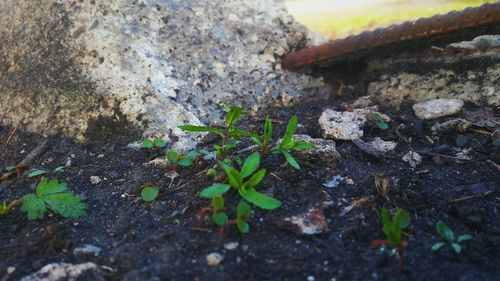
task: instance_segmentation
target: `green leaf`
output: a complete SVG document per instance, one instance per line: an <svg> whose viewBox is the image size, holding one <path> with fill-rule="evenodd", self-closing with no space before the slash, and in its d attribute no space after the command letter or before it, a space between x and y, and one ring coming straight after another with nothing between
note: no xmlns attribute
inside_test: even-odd
<svg viewBox="0 0 500 281"><path fill-rule="evenodd" d="M192 150L188 152L186 156L190 158L191 159L193 159L201 155L200 153L195 150Z"/></svg>
<svg viewBox="0 0 500 281"><path fill-rule="evenodd" d="M237 224L238 230L242 233L248 233L249 229L249 225L248 223L243 221L237 220Z"/></svg>
<svg viewBox="0 0 500 281"><path fill-rule="evenodd" d="M74 196L72 193L67 192L63 193L50 194L44 197L44 201L50 206L53 212L58 214L66 218L78 218L83 216L86 214L85 210L85 206L78 197Z"/></svg>
<svg viewBox="0 0 500 281"><path fill-rule="evenodd" d="M443 222L442 221L438 221L438 222L436 225L436 229L438 233L442 238L450 243L454 241L454 234L452 230Z"/></svg>
<svg viewBox="0 0 500 281"><path fill-rule="evenodd" d="M216 176L217 172L214 168L211 168L207 170L206 175L214 177Z"/></svg>
<svg viewBox="0 0 500 281"><path fill-rule="evenodd" d="M6 201L3 201L1 205L0 206L0 216L5 215L7 211L7 205Z"/></svg>
<svg viewBox="0 0 500 281"><path fill-rule="evenodd" d="M228 135L235 138L246 137L251 137L252 135L252 134L248 132L243 130L235 129L234 128L229 130Z"/></svg>
<svg viewBox="0 0 500 281"><path fill-rule="evenodd" d="M389 214L389 210L387 208L383 208L381 214L382 222L384 226L387 225L389 225L391 223Z"/></svg>
<svg viewBox="0 0 500 281"><path fill-rule="evenodd" d="M258 135L254 135L250 137L252 138L251 139L260 147L262 147L263 144Z"/></svg>
<svg viewBox="0 0 500 281"><path fill-rule="evenodd" d="M241 189L239 191L240 195L246 200L254 204L260 208L268 210L271 210L277 208L281 206L281 202L280 201L268 196L258 192L254 189L253 188L249 188L245 190Z"/></svg>
<svg viewBox="0 0 500 281"><path fill-rule="evenodd" d="M230 183L233 188L238 189L241 187L242 183L242 177L240 173L235 169L232 167L228 165L224 164L223 167L223 168L227 175Z"/></svg>
<svg viewBox="0 0 500 281"><path fill-rule="evenodd" d="M37 185L36 194L38 197L42 197L46 195L58 193L62 192L67 190L67 187L65 183L59 183L58 179L53 180L49 180L45 178L42 178L39 184Z"/></svg>
<svg viewBox="0 0 500 281"><path fill-rule="evenodd" d="M266 143L269 143L272 137L273 129L272 123L268 116L266 116L265 123L264 122L263 136Z"/></svg>
<svg viewBox="0 0 500 281"><path fill-rule="evenodd" d="M28 213L27 214L28 220L42 219L44 216L46 209L44 201L36 196L35 194L28 194L22 197L22 204L21 211Z"/></svg>
<svg viewBox="0 0 500 281"><path fill-rule="evenodd" d="M451 245L455 252L458 254L461 252L462 248L459 244L455 243L452 243Z"/></svg>
<svg viewBox="0 0 500 281"><path fill-rule="evenodd" d="M287 148L290 144L292 140L293 136L294 132L295 133L298 122L298 119L296 115L294 115L290 120L287 126L287 128L284 136L280 145L281 148Z"/></svg>
<svg viewBox="0 0 500 281"><path fill-rule="evenodd" d="M142 199L147 202L152 201L156 199L159 193L159 186L149 186L142 189L141 194Z"/></svg>
<svg viewBox="0 0 500 281"><path fill-rule="evenodd" d="M222 137L224 137L224 133L222 129L212 127L200 126L186 125L182 125L184 126L178 126L181 130L191 132L209 132L217 134Z"/></svg>
<svg viewBox="0 0 500 281"><path fill-rule="evenodd" d="M213 213L211 218L214 223L219 226L224 226L228 220L228 217L226 213L224 212L215 212L217 213Z"/></svg>
<svg viewBox="0 0 500 281"><path fill-rule="evenodd" d="M247 187L252 188L257 186L263 179L265 177L266 171L265 169L261 169L250 178L244 185Z"/></svg>
<svg viewBox="0 0 500 281"><path fill-rule="evenodd" d="M188 167L192 166L193 162L192 159L187 156L184 156L180 158L178 162L179 165L184 167Z"/></svg>
<svg viewBox="0 0 500 281"><path fill-rule="evenodd" d="M402 209L399 209L395 212L394 217L394 222L396 226L400 229L403 229L407 227L410 223L410 218L408 212Z"/></svg>
<svg viewBox="0 0 500 281"><path fill-rule="evenodd" d="M389 128L388 124L384 123L376 123L377 127L383 130L387 130Z"/></svg>
<svg viewBox="0 0 500 281"><path fill-rule="evenodd" d="M64 172L65 170L64 171L65 166L59 166L58 168L57 166L54 170L54 172Z"/></svg>
<svg viewBox="0 0 500 281"><path fill-rule="evenodd" d="M459 242L461 242L469 240L473 238L471 235L465 234L464 235L460 235L457 240Z"/></svg>
<svg viewBox="0 0 500 281"><path fill-rule="evenodd" d="M170 163L175 164L178 162L179 154L174 150L169 150L168 152L167 150L166 157Z"/></svg>
<svg viewBox="0 0 500 281"><path fill-rule="evenodd" d="M381 114L377 112L374 112L372 115L373 121L377 122L375 123L379 123L383 122L383 118Z"/></svg>
<svg viewBox="0 0 500 281"><path fill-rule="evenodd" d="M222 195L217 195L212 198L212 202L211 203L212 207L215 211L222 210L224 207L224 200Z"/></svg>
<svg viewBox="0 0 500 281"><path fill-rule="evenodd" d="M43 170L33 170L29 173L28 177L34 177L45 174L49 171Z"/></svg>
<svg viewBox="0 0 500 281"><path fill-rule="evenodd" d="M249 230L249 226L247 222L250 218L251 214L251 207L245 202L243 201L238 204L237 209L237 226L240 232L243 233L247 233Z"/></svg>
<svg viewBox="0 0 500 281"><path fill-rule="evenodd" d="M241 171L241 178L245 178L249 176L256 171L260 164L260 154L257 152L253 152L244 162Z"/></svg>
<svg viewBox="0 0 500 281"><path fill-rule="evenodd" d="M144 139L142 143L142 147L145 148L149 148L147 149L153 148L154 144L153 140L148 138L149 139Z"/></svg>
<svg viewBox="0 0 500 281"><path fill-rule="evenodd" d="M283 150L281 151L288 163L294 168L298 170L300 170L300 166L293 157L292 155L285 150Z"/></svg>
<svg viewBox="0 0 500 281"><path fill-rule="evenodd" d="M442 247L446 245L446 243L442 242L438 242L434 244L431 249L433 251L437 251L442 248Z"/></svg>
<svg viewBox="0 0 500 281"><path fill-rule="evenodd" d="M304 150L309 149L313 147L313 144L306 141L299 141L295 143L294 150Z"/></svg>
<svg viewBox="0 0 500 281"><path fill-rule="evenodd" d="M10 171L14 170L16 167L11 165L5 167L5 171L9 172Z"/></svg>
<svg viewBox="0 0 500 281"><path fill-rule="evenodd" d="M235 105L232 105L226 117L226 123L227 127L231 127L235 125L239 119L240 115L243 113L243 109L242 108Z"/></svg>
<svg viewBox="0 0 500 281"><path fill-rule="evenodd" d="M158 148L162 148L166 146L166 141L163 139L156 139L154 145Z"/></svg>
<svg viewBox="0 0 500 281"><path fill-rule="evenodd" d="M212 186L211 186L204 189L200 192L200 196L206 198L212 198L215 196L221 195L228 191L231 187L231 185L227 184L217 184Z"/></svg>

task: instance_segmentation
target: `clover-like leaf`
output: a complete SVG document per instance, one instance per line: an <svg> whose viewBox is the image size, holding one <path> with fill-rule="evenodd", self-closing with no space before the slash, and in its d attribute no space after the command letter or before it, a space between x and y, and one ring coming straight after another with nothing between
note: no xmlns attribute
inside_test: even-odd
<svg viewBox="0 0 500 281"><path fill-rule="evenodd" d="M144 187L141 192L141 198L145 201L147 202L152 201L156 199L159 193L159 186L146 186L148 187Z"/></svg>
<svg viewBox="0 0 500 281"><path fill-rule="evenodd" d="M459 242L465 241L469 240L473 238L471 235L465 234L464 235L460 235L457 240Z"/></svg>
<svg viewBox="0 0 500 281"><path fill-rule="evenodd" d="M142 147L145 148L146 148L150 149L154 147L154 143L152 139L148 138L146 139L144 139L142 143Z"/></svg>
<svg viewBox="0 0 500 281"><path fill-rule="evenodd" d="M223 209L224 207L224 199L222 195L217 195L213 197L212 200L211 204L214 211L219 211Z"/></svg>
<svg viewBox="0 0 500 281"><path fill-rule="evenodd" d="M434 244L431 249L433 251L437 251L442 248L442 247L446 245L446 243L442 242L438 242Z"/></svg>
<svg viewBox="0 0 500 281"><path fill-rule="evenodd" d="M237 209L237 226L240 232L245 233L249 232L249 224L246 222L250 219L251 213L251 208L247 203L242 201L238 204Z"/></svg>
<svg viewBox="0 0 500 281"><path fill-rule="evenodd" d="M200 196L206 198L212 198L215 196L221 195L228 191L231 187L231 185L227 184L217 184L212 186L211 186L204 189L200 192Z"/></svg>
<svg viewBox="0 0 500 281"><path fill-rule="evenodd" d="M49 205L52 211L67 218L78 218L83 216L86 214L85 210L85 206L78 197L74 196L71 192L65 192L61 193L50 194L44 197L44 201Z"/></svg>
<svg viewBox="0 0 500 281"><path fill-rule="evenodd" d="M442 221L438 221L438 222L436 225L436 229L438 233L442 238L450 243L454 241L454 234L452 230L443 222Z"/></svg>
<svg viewBox="0 0 500 281"><path fill-rule="evenodd" d="M42 219L44 216L46 210L45 203L42 199L38 197L34 194L28 194L22 197L22 202L21 211L28 213L27 214L28 220Z"/></svg>
<svg viewBox="0 0 500 281"><path fill-rule="evenodd" d="M226 213L224 212L217 212L212 214L211 218L214 223L219 226L224 226L228 220L228 217Z"/></svg>
<svg viewBox="0 0 500 281"><path fill-rule="evenodd" d="M167 159L170 163L175 164L178 162L179 154L174 150L169 150L168 152L167 150L166 157Z"/></svg>
<svg viewBox="0 0 500 281"><path fill-rule="evenodd" d="M178 162L179 165L184 167L188 167L192 166L193 162L191 158L187 156L184 156L180 158Z"/></svg>
<svg viewBox="0 0 500 281"><path fill-rule="evenodd" d="M162 148L166 146L166 142L165 140L160 138L161 139L156 139L154 143L154 145L158 148Z"/></svg>

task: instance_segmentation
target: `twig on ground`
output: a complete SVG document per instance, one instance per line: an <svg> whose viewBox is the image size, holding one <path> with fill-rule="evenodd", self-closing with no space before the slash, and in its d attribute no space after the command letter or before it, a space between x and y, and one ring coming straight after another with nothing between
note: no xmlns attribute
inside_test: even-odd
<svg viewBox="0 0 500 281"><path fill-rule="evenodd" d="M458 198L453 199L448 201L450 203L455 203L464 201L480 197L483 197L488 195L492 193L492 191L486 191L486 192L479 194L469 196Z"/></svg>

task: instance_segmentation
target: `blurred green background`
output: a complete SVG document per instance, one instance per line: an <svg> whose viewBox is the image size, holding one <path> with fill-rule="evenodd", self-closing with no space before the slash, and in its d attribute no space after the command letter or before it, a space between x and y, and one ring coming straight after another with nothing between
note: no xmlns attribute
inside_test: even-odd
<svg viewBox="0 0 500 281"><path fill-rule="evenodd" d="M492 3L497 1L471 0L352 0L348 1L342 0L284 0L288 10L296 20L315 32L328 39L342 38L352 34L356 34L366 30L370 30L379 27L430 16L449 12L455 10L461 10L467 7L478 6L488 2Z"/></svg>

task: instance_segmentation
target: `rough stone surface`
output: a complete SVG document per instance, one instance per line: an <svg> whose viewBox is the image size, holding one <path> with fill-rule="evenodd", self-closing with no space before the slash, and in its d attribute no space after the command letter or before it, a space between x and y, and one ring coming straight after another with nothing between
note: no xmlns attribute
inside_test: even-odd
<svg viewBox="0 0 500 281"><path fill-rule="evenodd" d="M83 138L97 132L121 134L127 126L144 129L145 135L163 136L168 141L178 141L178 146L191 146L195 138L180 131L176 126L186 123L198 125L218 122L222 116L218 102L238 103L255 112L261 109L261 105L271 106L276 105L291 106L302 96L314 95L321 91L328 91L321 79L281 70L278 58L294 48L306 45L310 40L304 29L288 15L282 2L277 0L236 1L171 0L131 1L120 0L80 1L76 0L62 1L41 0L29 1L3 0L0 5L0 124L20 125L27 130L48 133L61 132L69 136Z"/></svg>
<svg viewBox="0 0 500 281"><path fill-rule="evenodd" d="M421 165L422 160L421 156L416 152L410 150L409 152L404 155L402 159L403 161L408 163L412 168L416 168L420 163Z"/></svg>
<svg viewBox="0 0 500 281"><path fill-rule="evenodd" d="M458 72L451 69L437 68L433 68L423 73L412 73L407 70L396 74L385 74L380 76L377 80L370 83L368 87L368 92L376 103L387 105L398 108L404 100L411 100L419 102L437 98L456 98L481 106L500 107L500 93L499 89L500 73L500 61L497 54L496 63L491 66L478 69L465 70Z"/></svg>
<svg viewBox="0 0 500 281"><path fill-rule="evenodd" d="M417 117L421 119L434 119L447 116L453 115L459 112L462 108L464 104L463 100L457 99L435 99L422 102L413 105L413 109Z"/></svg>
<svg viewBox="0 0 500 281"><path fill-rule="evenodd" d="M309 142L314 145L312 148L304 151L301 153L306 153L310 155L318 154L326 158L331 158L340 159L340 155L336 149L335 141L318 138L313 138L308 135L304 135L298 134L300 135L294 135L294 138L298 141L305 141Z"/></svg>
<svg viewBox="0 0 500 281"><path fill-rule="evenodd" d="M328 230L328 223L325 216L323 211L325 206L321 205L320 206L311 208L306 212L288 217L286 217L279 221L277 223L279 227L293 232L297 235L301 236L306 235L312 235L319 234L323 232Z"/></svg>
<svg viewBox="0 0 500 281"><path fill-rule="evenodd" d="M450 44L449 47L454 48L478 50L480 50L488 48L500 47L500 35L482 35L484 36L479 36L470 41L466 41Z"/></svg>
<svg viewBox="0 0 500 281"><path fill-rule="evenodd" d="M390 141L385 141L379 137L375 137L375 138L367 144L371 145L375 150L385 153L392 151L396 148L397 144L396 142Z"/></svg>
<svg viewBox="0 0 500 281"><path fill-rule="evenodd" d="M95 281L104 280L103 275L101 271L96 264L91 262L77 264L59 263L55 263L49 264L43 267L38 271L30 275L23 277L20 281L60 281L83 280L97 280Z"/></svg>
<svg viewBox="0 0 500 281"><path fill-rule="evenodd" d="M375 111L364 109L355 109L351 112L347 111L340 112L329 109L325 109L319 119L319 124L323 131L323 136L326 138L330 138L344 140L349 140L358 139L363 136L363 132L361 128L367 120L367 115Z"/></svg>
<svg viewBox="0 0 500 281"><path fill-rule="evenodd" d="M221 254L217 253L212 253L206 256L207 265L212 267L216 267L217 266L222 262L224 258Z"/></svg>

